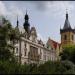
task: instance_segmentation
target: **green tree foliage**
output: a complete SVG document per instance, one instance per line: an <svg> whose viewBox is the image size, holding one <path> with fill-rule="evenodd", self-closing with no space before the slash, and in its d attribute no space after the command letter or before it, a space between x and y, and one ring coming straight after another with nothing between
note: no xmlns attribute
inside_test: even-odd
<svg viewBox="0 0 75 75"><path fill-rule="evenodd" d="M0 62L0 67L2 67L2 70L1 68L0 73L11 74L75 74L75 66L72 62L68 61L56 62L49 61L43 64L40 64L39 66L35 64L28 64L20 65L17 63L4 62Z"/></svg>
<svg viewBox="0 0 75 75"><path fill-rule="evenodd" d="M69 60L73 62L74 64L75 62L75 46L74 45L72 46L68 46L64 48L62 53L60 53L61 59L62 60Z"/></svg>
<svg viewBox="0 0 75 75"><path fill-rule="evenodd" d="M10 38L9 34L10 35L11 34L12 26L10 22L4 18L3 19L3 24L4 25L0 26L0 60L7 61L5 60L10 60L14 58L12 53L10 52L11 50L10 44L8 42Z"/></svg>

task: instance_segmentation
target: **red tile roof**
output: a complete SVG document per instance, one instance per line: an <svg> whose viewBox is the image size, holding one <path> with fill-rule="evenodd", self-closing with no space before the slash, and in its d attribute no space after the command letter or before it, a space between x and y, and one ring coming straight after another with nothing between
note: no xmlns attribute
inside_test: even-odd
<svg viewBox="0 0 75 75"><path fill-rule="evenodd" d="M57 42L49 38L48 42L55 50L57 47L58 45L60 47L61 44L60 44Z"/></svg>

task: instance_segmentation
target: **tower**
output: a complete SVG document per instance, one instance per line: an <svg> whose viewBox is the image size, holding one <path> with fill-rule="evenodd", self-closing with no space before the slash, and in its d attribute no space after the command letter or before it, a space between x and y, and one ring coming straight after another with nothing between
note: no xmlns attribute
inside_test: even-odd
<svg viewBox="0 0 75 75"><path fill-rule="evenodd" d="M31 41L36 42L37 38L37 33L35 27L31 27L30 34L30 40L33 40Z"/></svg>
<svg viewBox="0 0 75 75"><path fill-rule="evenodd" d="M64 26L61 30L60 28L61 40L61 44L62 48L68 45L74 45L74 39L75 29L72 29L70 24L69 21L68 16L68 12L66 10L66 17L65 21Z"/></svg>
<svg viewBox="0 0 75 75"><path fill-rule="evenodd" d="M25 19L24 25L23 25L28 37L29 39L30 31L30 26L29 21L29 17L27 13L27 10L26 12L24 20Z"/></svg>
<svg viewBox="0 0 75 75"><path fill-rule="evenodd" d="M15 28L18 32L19 30L19 24L18 17L17 15L16 26Z"/></svg>

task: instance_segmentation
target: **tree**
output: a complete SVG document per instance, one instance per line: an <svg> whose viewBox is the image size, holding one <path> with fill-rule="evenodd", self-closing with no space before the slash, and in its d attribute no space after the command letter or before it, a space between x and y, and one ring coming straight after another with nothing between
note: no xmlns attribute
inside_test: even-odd
<svg viewBox="0 0 75 75"><path fill-rule="evenodd" d="M61 60L68 60L73 62L74 64L75 62L75 46L73 44L72 46L68 46L63 48L63 52L61 54L60 52Z"/></svg>
<svg viewBox="0 0 75 75"><path fill-rule="evenodd" d="M12 26L10 22L4 18L3 19L3 24L4 25L0 26L0 60L9 60L13 58L14 58L12 53L11 52L11 48L9 43L7 42L10 40L10 36L9 35L11 34Z"/></svg>

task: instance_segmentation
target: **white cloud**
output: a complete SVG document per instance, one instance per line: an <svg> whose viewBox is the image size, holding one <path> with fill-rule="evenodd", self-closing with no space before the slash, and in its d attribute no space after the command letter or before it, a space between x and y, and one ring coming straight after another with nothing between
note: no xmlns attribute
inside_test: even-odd
<svg viewBox="0 0 75 75"><path fill-rule="evenodd" d="M62 12L63 13L67 12L66 11L67 8L68 10L68 12L71 13L72 9L73 11L75 6L68 1L67 2L65 1L55 1L51 2L46 2L45 6L46 5L47 12L46 10L46 15L50 16L48 15L52 16L50 15L55 14L53 16L57 17L59 14L59 16L62 15L63 18Z"/></svg>
<svg viewBox="0 0 75 75"><path fill-rule="evenodd" d="M75 5L71 3L74 3L70 1L41 1L39 2L32 2L35 4L35 8L43 14L44 14L50 17L51 15L52 17L52 13L54 17L56 17L62 15L61 17L63 17L63 15L62 14L66 12L66 9L68 9L68 12L71 13L72 11L73 9L74 11Z"/></svg>
<svg viewBox="0 0 75 75"><path fill-rule="evenodd" d="M0 15L5 15L6 11L7 13L6 8L3 2L1 0L0 3Z"/></svg>
<svg viewBox="0 0 75 75"><path fill-rule="evenodd" d="M54 28L53 26L57 25L62 23L59 22L58 21L60 21L60 17L61 17L61 20L64 20L64 19L62 19L62 18L65 18L65 15L64 14L66 13L66 7L68 9L68 11L70 14L71 12L75 12L75 5L74 4L75 4L75 2L71 2L71 1L39 1L39 2L36 1L36 2L34 2L33 1L31 2L31 1L28 1L29 2L25 1L24 3L23 1L21 2L21 1L19 1L17 2L17 1L14 2L14 1L11 2L11 1L9 1L7 2L7 1L6 2L0 1L0 15L5 15L6 16L6 15L11 18L9 18L13 24L14 26L14 23L16 23L15 19L16 19L17 13L20 19L19 19L20 23L22 23L23 18L24 19L24 12L26 10L27 7L29 10L28 11L30 10L33 10L31 12L35 11L36 13L33 14L33 13L31 15L35 16L35 14L36 14L37 17L37 14L36 13L38 13L40 11L40 14L41 16L38 17L41 18L42 17L44 21L41 20L41 22L39 21L40 19L38 20L38 18L36 17L37 19L34 21L35 24L39 24L40 26L39 28L41 28L42 24L43 24L43 28L42 31L40 30L40 32L42 32L41 34L43 35L43 33L44 31L43 30L46 29L45 27L45 21L47 21L46 25L47 24L47 27L48 27L47 29L48 29L47 32L51 33L51 30L52 30L52 32L54 31L52 29ZM40 34L38 34L39 38L41 38L42 40L45 40L45 38L43 38L43 36L40 35ZM72 23L74 22L75 25L75 22L74 19L75 17L74 17L74 13L73 16L69 16L72 17L72 21L73 21ZM55 32L57 32L58 29L56 27L55 30L54 30L55 32L53 33L54 34ZM51 25L49 25L49 23L52 24L52 26ZM54 36L56 36L54 37L55 38L57 35L56 35L57 33ZM43 18L47 18L47 20ZM6 4L8 7L6 7ZM55 22L55 23L52 23L52 22ZM53 36L52 34L50 36ZM58 18L59 20L57 21ZM37 9L38 11L36 11ZM13 20L15 21L13 22ZM38 22L36 20L38 20ZM45 34L47 33L45 32ZM19 24L22 25L22 24ZM56 20L54 21L54 20ZM49 22L49 21L51 21ZM44 22L42 23L42 22ZM48 30L50 30L48 31ZM47 35L49 35L47 34ZM58 35L60 35L58 34ZM32 3L33 3L33 4ZM41 7L41 8L40 7ZM35 8L35 9L34 9ZM46 15L45 14L46 14ZM72 14L71 15L72 15ZM43 16L43 17L42 16ZM33 17L32 17L33 18ZM35 17L34 17L35 18ZM71 21L71 20L70 21ZM38 23L39 22L39 23ZM57 22L58 22L58 23ZM54 24L54 25L53 24ZM51 27L50 27L51 26ZM58 26L59 27L59 26ZM52 28L53 27L53 28ZM56 30L57 29L57 30Z"/></svg>
<svg viewBox="0 0 75 75"><path fill-rule="evenodd" d="M8 11L8 7L7 9L4 2L0 1L0 15L9 16L13 18L15 18L18 14L19 17L23 17L23 13L22 10L21 10L16 6L13 5L9 6L10 11L9 9Z"/></svg>

